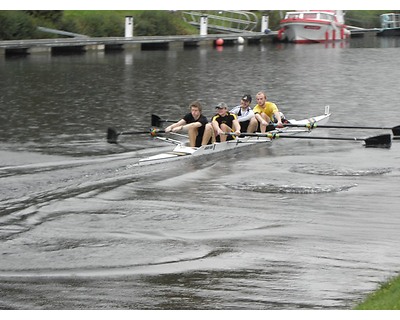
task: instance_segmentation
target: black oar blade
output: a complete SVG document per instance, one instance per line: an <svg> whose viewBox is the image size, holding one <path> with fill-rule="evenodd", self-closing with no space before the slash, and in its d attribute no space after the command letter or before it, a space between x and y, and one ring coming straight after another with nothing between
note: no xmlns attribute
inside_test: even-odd
<svg viewBox="0 0 400 320"><path fill-rule="evenodd" d="M110 143L117 143L118 134L116 130L112 128L108 128L107 133L107 142Z"/></svg>
<svg viewBox="0 0 400 320"><path fill-rule="evenodd" d="M151 126L156 127L160 127L162 121L160 117L154 114L152 114L151 117Z"/></svg>
<svg viewBox="0 0 400 320"><path fill-rule="evenodd" d="M368 138L365 139L365 147L385 148L390 148L391 146L391 135L389 134L382 134L384 135L380 135Z"/></svg>
<svg viewBox="0 0 400 320"><path fill-rule="evenodd" d="M396 139L400 139L400 125L398 126L396 126L392 128L393 135L393 139L398 140Z"/></svg>

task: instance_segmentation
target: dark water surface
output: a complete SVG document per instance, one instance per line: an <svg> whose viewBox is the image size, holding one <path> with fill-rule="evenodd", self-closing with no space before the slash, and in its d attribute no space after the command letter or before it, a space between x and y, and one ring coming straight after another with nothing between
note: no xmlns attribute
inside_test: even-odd
<svg viewBox="0 0 400 320"><path fill-rule="evenodd" d="M31 55L25 58L0 58L0 94L0 309L350 309L400 269L399 204L400 142L394 142L391 149L367 149L359 142L316 140L277 140L270 146L253 146L223 155L145 166L136 166L138 159L173 147L145 136L119 136L119 145L106 144L105 133L108 126L122 130L143 130L149 128L151 113L170 119L180 119L191 100L200 99L204 104L205 114L211 117L215 103L224 101L232 106L238 103L242 94L264 90L289 118L299 119L322 114L326 105L330 105L332 116L329 124L396 126L400 124L398 91L400 55L398 38L367 38L334 45L294 45L270 44L224 47L222 51L207 46L191 50L173 49L166 51L129 51L111 54L99 52L72 56ZM326 136L364 137L379 134L383 131L320 129L314 134Z"/></svg>

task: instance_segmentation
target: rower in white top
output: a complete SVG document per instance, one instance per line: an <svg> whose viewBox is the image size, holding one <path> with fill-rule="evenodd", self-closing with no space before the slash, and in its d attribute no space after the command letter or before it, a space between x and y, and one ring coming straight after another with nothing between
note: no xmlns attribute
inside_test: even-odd
<svg viewBox="0 0 400 320"><path fill-rule="evenodd" d="M246 132L251 133L255 132L257 128L257 124L258 124L253 111L251 107L250 106L252 99L251 95L250 94L246 94L242 96L240 104L232 109L232 110L229 112L237 115L239 123L241 128L240 132Z"/></svg>

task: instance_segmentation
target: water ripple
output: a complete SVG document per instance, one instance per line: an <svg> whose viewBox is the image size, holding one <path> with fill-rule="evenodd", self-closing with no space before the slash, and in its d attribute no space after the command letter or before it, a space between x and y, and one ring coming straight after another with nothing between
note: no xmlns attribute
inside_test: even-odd
<svg viewBox="0 0 400 320"><path fill-rule="evenodd" d="M313 165L307 164L301 164L291 167L289 171L296 173L300 173L317 175L338 176L368 176L381 175L386 174L392 172L392 168L368 168L362 169L340 168L336 168L329 165L325 165L317 164Z"/></svg>
<svg viewBox="0 0 400 320"><path fill-rule="evenodd" d="M243 190L262 193L285 194L311 194L332 193L337 192L346 191L358 185L354 184L352 185L334 186L330 185L322 186L311 186L289 185L283 185L267 184L261 183L263 184L254 184L232 185L228 187L237 190Z"/></svg>

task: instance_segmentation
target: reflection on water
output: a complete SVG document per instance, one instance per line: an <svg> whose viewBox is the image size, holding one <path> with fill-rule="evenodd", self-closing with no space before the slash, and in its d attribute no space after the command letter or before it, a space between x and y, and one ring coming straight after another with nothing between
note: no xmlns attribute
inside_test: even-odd
<svg viewBox="0 0 400 320"><path fill-rule="evenodd" d="M356 38L352 38L350 42L352 48L396 48L400 47L400 38L395 36L383 37L378 37L373 33L371 34L365 34L364 37Z"/></svg>
<svg viewBox="0 0 400 320"><path fill-rule="evenodd" d="M271 44L227 46L218 51L212 47L143 52L136 50L115 53L91 52L77 56L31 55L23 59L0 59L0 71L2 75L0 155L0 309L342 309L351 308L384 280L398 272L398 192L400 143L394 142L391 149L367 149L357 142L289 140L245 148L232 153L147 166L137 166L138 159L171 149L170 145L139 135L124 135L113 146L106 142L107 126L120 130L143 130L149 128L152 112L168 119L180 119L192 100L200 99L209 118L214 112L214 106L222 100L234 107L244 93L256 94L260 90L266 90L269 100L274 101L289 118L305 118L321 114L325 105L331 105L331 124L396 126L398 74L395 67L400 61L394 50L398 45L398 39L369 37L340 43L307 45ZM341 130L317 128L315 133L321 136L363 137L383 133L363 130Z"/></svg>

